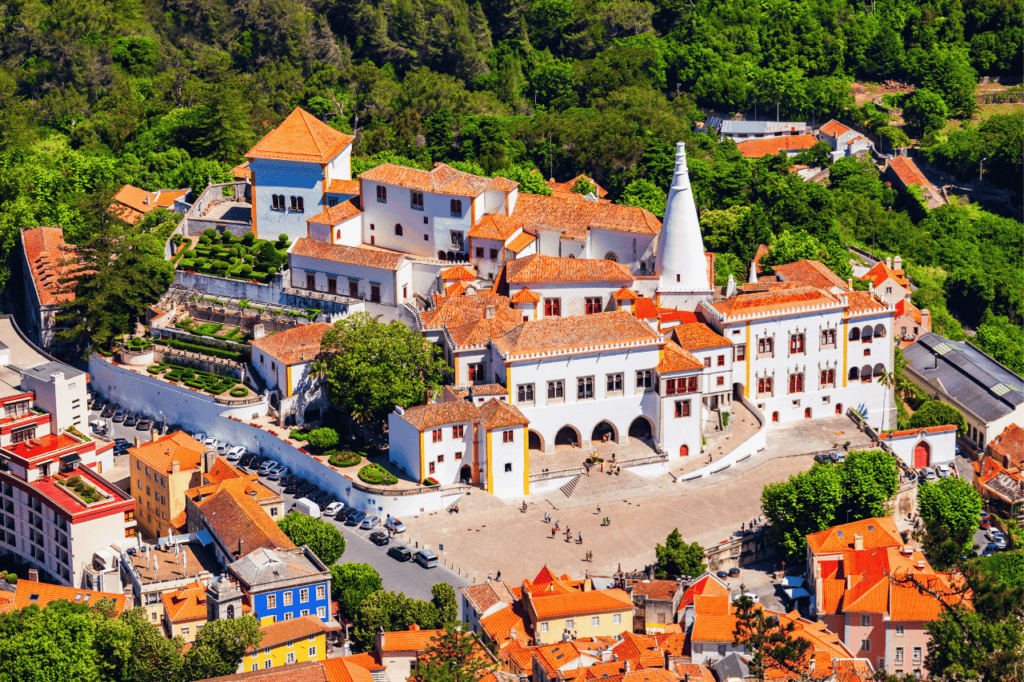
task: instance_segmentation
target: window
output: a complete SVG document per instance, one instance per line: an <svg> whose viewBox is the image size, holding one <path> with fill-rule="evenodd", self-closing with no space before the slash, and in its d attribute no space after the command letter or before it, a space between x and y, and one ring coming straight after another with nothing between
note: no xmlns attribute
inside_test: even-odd
<svg viewBox="0 0 1024 682"><path fill-rule="evenodd" d="M296 659L295 652L287 652L286 659L286 663L288 664L292 664L296 662Z"/></svg>
<svg viewBox="0 0 1024 682"><path fill-rule="evenodd" d="M484 365L481 363L473 363L468 365L469 379L472 382L481 381L485 379Z"/></svg>
<svg viewBox="0 0 1024 682"><path fill-rule="evenodd" d="M435 462L431 461L430 463L429 461L429 473L434 475L435 471Z"/></svg>
<svg viewBox="0 0 1024 682"><path fill-rule="evenodd" d="M870 650L870 640L866 638L861 640L860 647L860 651L866 652Z"/></svg>
<svg viewBox="0 0 1024 682"><path fill-rule="evenodd" d="M12 443L20 443L35 438L36 432L36 427L17 430L12 432Z"/></svg>
<svg viewBox="0 0 1024 682"><path fill-rule="evenodd" d="M328 200L328 208L333 207L337 205L338 201L338 199L334 197L329 197Z"/></svg>
<svg viewBox="0 0 1024 682"><path fill-rule="evenodd" d="M894 662L898 664L903 663L904 657L904 647L895 647Z"/></svg>
<svg viewBox="0 0 1024 682"><path fill-rule="evenodd" d="M272 194L272 210L285 210L284 196L282 195Z"/></svg>
<svg viewBox="0 0 1024 682"><path fill-rule="evenodd" d="M711 366L711 358L712 357L708 356L703 358L703 363L704 367L710 368Z"/></svg>
<svg viewBox="0 0 1024 682"><path fill-rule="evenodd" d="M862 614L860 619L862 627L871 627L871 616L866 614Z"/></svg>
<svg viewBox="0 0 1024 682"><path fill-rule="evenodd" d="M549 317L552 316L560 316L560 298L545 298L545 316Z"/></svg>
<svg viewBox="0 0 1024 682"><path fill-rule="evenodd" d="M510 443L514 442L514 430L506 430L502 432L502 443Z"/></svg>
<svg viewBox="0 0 1024 682"><path fill-rule="evenodd" d="M652 390L653 374L652 370L640 370L636 372L636 388L647 391Z"/></svg>
<svg viewBox="0 0 1024 682"><path fill-rule="evenodd" d="M259 664L257 663L252 663L251 666L251 671L255 672L259 670Z"/></svg>
<svg viewBox="0 0 1024 682"><path fill-rule="evenodd" d="M725 365L725 355L719 355L717 359L717 366L721 367Z"/></svg>
<svg viewBox="0 0 1024 682"><path fill-rule="evenodd" d="M507 473L511 473L512 471L512 464L510 463L505 463L504 467L504 471Z"/></svg>
<svg viewBox="0 0 1024 682"><path fill-rule="evenodd" d="M442 429L434 429L432 432L432 442L435 443L441 442L442 438Z"/></svg>
<svg viewBox="0 0 1024 682"><path fill-rule="evenodd" d="M317 607L316 612L317 616L321 618L322 619L326 617L326 607L324 606L319 606L321 607Z"/></svg>
<svg viewBox="0 0 1024 682"><path fill-rule="evenodd" d="M735 349L735 361L745 361L745 352L746 350L745 345L738 345Z"/></svg>
<svg viewBox="0 0 1024 682"><path fill-rule="evenodd" d="M395 236L403 236L403 228L400 224L396 224L395 227Z"/></svg>
<svg viewBox="0 0 1024 682"><path fill-rule="evenodd" d="M451 217L456 217L461 218L463 214L462 209L462 201L458 199L452 199L450 202L450 213Z"/></svg>
<svg viewBox="0 0 1024 682"><path fill-rule="evenodd" d="M547 622L542 622L540 625L540 629L542 633L547 633L549 630L549 623Z"/></svg>
<svg viewBox="0 0 1024 682"><path fill-rule="evenodd" d="M865 348L863 354L866 358L867 357L871 355L871 349L869 348Z"/></svg>
<svg viewBox="0 0 1024 682"><path fill-rule="evenodd" d="M308 657L311 658L315 658L317 654L317 648L318 647L314 646L308 648Z"/></svg>
<svg viewBox="0 0 1024 682"><path fill-rule="evenodd" d="M822 386L834 385L835 381L835 369L828 369L820 371L820 382Z"/></svg>
<svg viewBox="0 0 1024 682"><path fill-rule="evenodd" d="M264 661L264 669L270 669L272 666L272 659L268 659Z"/></svg>
<svg viewBox="0 0 1024 682"><path fill-rule="evenodd" d="M913 663L918 665L921 661L922 651L922 647L913 647Z"/></svg>
<svg viewBox="0 0 1024 682"><path fill-rule="evenodd" d="M821 331L821 342L822 346L831 346L835 345L836 341L836 331L833 329L826 329Z"/></svg>
<svg viewBox="0 0 1024 682"><path fill-rule="evenodd" d="M675 418L689 417L691 413L690 410L690 400L684 400L675 402Z"/></svg>
<svg viewBox="0 0 1024 682"><path fill-rule="evenodd" d="M327 283L328 285L328 293L333 294L337 293L337 277L328 277Z"/></svg>
<svg viewBox="0 0 1024 682"><path fill-rule="evenodd" d="M271 594L267 596L267 608L272 610L277 608L277 598L275 594Z"/></svg>
<svg viewBox="0 0 1024 682"><path fill-rule="evenodd" d="M685 388L685 379L667 379L665 386L665 395L675 395L677 392L677 381L682 383L681 388Z"/></svg>
<svg viewBox="0 0 1024 682"><path fill-rule="evenodd" d="M804 391L803 382L803 374L799 373L789 375L789 393L800 393Z"/></svg>
<svg viewBox="0 0 1024 682"><path fill-rule="evenodd" d="M302 609L300 612L300 617L304 617L309 615L310 613L309 609Z"/></svg>
<svg viewBox="0 0 1024 682"><path fill-rule="evenodd" d="M718 376L716 380L716 385L719 386L723 386L725 377L723 376Z"/></svg>
<svg viewBox="0 0 1024 682"><path fill-rule="evenodd" d="M190 633L190 629L188 626L185 626L181 627L181 633L180 633L184 638L184 636L188 636Z"/></svg>
<svg viewBox="0 0 1024 682"><path fill-rule="evenodd" d="M463 233L460 231L451 231L450 233L451 243L454 248L461 250L463 246Z"/></svg>
<svg viewBox="0 0 1024 682"><path fill-rule="evenodd" d="M490 250L489 248L489 258L492 260L497 260L499 255L498 250L498 249L491 248Z"/></svg>
<svg viewBox="0 0 1024 682"><path fill-rule="evenodd" d="M886 294L891 294L892 292L892 287L886 287Z"/></svg>
<svg viewBox="0 0 1024 682"><path fill-rule="evenodd" d="M565 629L568 630L574 630L575 628L575 623L574 619L566 619L565 624Z"/></svg>
<svg viewBox="0 0 1024 682"><path fill-rule="evenodd" d="M380 302L381 298L381 289L380 284L375 284L371 283L371 302Z"/></svg>
<svg viewBox="0 0 1024 682"><path fill-rule="evenodd" d="M722 644L717 645L717 650L719 657L724 657L726 652L726 645Z"/></svg>
<svg viewBox="0 0 1024 682"><path fill-rule="evenodd" d="M387 191L386 187L378 185L376 191L377 201L380 203L387 204Z"/></svg>
<svg viewBox="0 0 1024 682"><path fill-rule="evenodd" d="M482 259L484 256L484 248L482 247L476 247L475 251L476 257Z"/></svg>
<svg viewBox="0 0 1024 682"><path fill-rule="evenodd" d="M896 626L895 627L895 635L898 636L904 636L905 629L903 625L898 625Z"/></svg>
<svg viewBox="0 0 1024 682"><path fill-rule="evenodd" d="M316 600L325 600L325 590L326 589L324 585L318 585L316 588Z"/></svg>
<svg viewBox="0 0 1024 682"><path fill-rule="evenodd" d="M304 212L304 201L303 197L299 196L291 196L290 199L291 206L291 210L299 213Z"/></svg>
<svg viewBox="0 0 1024 682"><path fill-rule="evenodd" d="M560 402L564 401L564 380L547 381L547 400L550 402Z"/></svg>
<svg viewBox="0 0 1024 682"><path fill-rule="evenodd" d="M300 590L300 603L307 603L309 600L309 588L304 588Z"/></svg>
<svg viewBox="0 0 1024 682"><path fill-rule="evenodd" d="M592 616L591 619L591 627L598 627L600 624L600 617L598 616Z"/></svg>
<svg viewBox="0 0 1024 682"><path fill-rule="evenodd" d="M418 210L422 211L424 208L424 200L423 193L418 191L411 191L411 200L410 207L414 210Z"/></svg>
<svg viewBox="0 0 1024 682"><path fill-rule="evenodd" d="M517 388L518 403L533 403L535 399L534 392L534 384L520 384Z"/></svg>
<svg viewBox="0 0 1024 682"><path fill-rule="evenodd" d="M794 334L790 336L790 353L804 353L805 351L804 334Z"/></svg>
<svg viewBox="0 0 1024 682"><path fill-rule="evenodd" d="M618 625L616 624L621 624L621 614L613 614L613 624Z"/></svg>
<svg viewBox="0 0 1024 682"><path fill-rule="evenodd" d="M693 393L698 392L699 388L698 383L698 377L692 376L687 379L687 393Z"/></svg>
<svg viewBox="0 0 1024 682"><path fill-rule="evenodd" d="M358 280L349 279L349 296L353 298L358 298Z"/></svg>
<svg viewBox="0 0 1024 682"><path fill-rule="evenodd" d="M598 297L587 297L585 300L585 306L586 314L589 315L599 313L602 311L601 299Z"/></svg>
<svg viewBox="0 0 1024 682"><path fill-rule="evenodd" d="M453 439L462 438L464 437L465 425L463 424L452 426L452 435Z"/></svg>
<svg viewBox="0 0 1024 682"><path fill-rule="evenodd" d="M615 393L621 393L623 389L623 373L614 373L606 375L606 392L610 394Z"/></svg>
<svg viewBox="0 0 1024 682"><path fill-rule="evenodd" d="M593 377L581 377L577 379L577 400L594 399L594 382Z"/></svg>
<svg viewBox="0 0 1024 682"><path fill-rule="evenodd" d="M292 591L288 591L283 593L283 602L284 606L291 606L293 601L293 595Z"/></svg>
<svg viewBox="0 0 1024 682"><path fill-rule="evenodd" d="M773 355L773 338L769 338L765 337L758 340L758 355Z"/></svg>

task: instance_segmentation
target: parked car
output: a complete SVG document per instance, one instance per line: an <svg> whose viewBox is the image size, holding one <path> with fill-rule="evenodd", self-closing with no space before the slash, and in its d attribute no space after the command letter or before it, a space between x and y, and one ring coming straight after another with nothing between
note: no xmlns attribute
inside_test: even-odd
<svg viewBox="0 0 1024 682"><path fill-rule="evenodd" d="M265 462L269 461L269 457L262 455L256 455L245 465L247 469L253 470L257 470Z"/></svg>
<svg viewBox="0 0 1024 682"><path fill-rule="evenodd" d="M123 423L127 427L135 427L142 416L140 413L127 413Z"/></svg>
<svg viewBox="0 0 1024 682"><path fill-rule="evenodd" d="M980 512L979 527L983 529L987 529L991 527L991 519L988 513L984 511Z"/></svg>
<svg viewBox="0 0 1024 682"><path fill-rule="evenodd" d="M126 438L120 437L118 437L114 439L114 443L118 445L128 445L129 443Z"/></svg>
<svg viewBox="0 0 1024 682"><path fill-rule="evenodd" d="M211 450L215 450L219 447L220 443L219 439L212 437L208 437L203 441L203 444L206 448Z"/></svg>
<svg viewBox="0 0 1024 682"><path fill-rule="evenodd" d="M401 546L390 547L387 553L387 555L401 562L409 561L412 557L410 550L407 547Z"/></svg>
<svg viewBox="0 0 1024 682"><path fill-rule="evenodd" d="M111 418L121 408L113 403L109 403L104 407L102 412L100 416L103 418Z"/></svg>
<svg viewBox="0 0 1024 682"><path fill-rule="evenodd" d="M165 427L165 422L162 420L154 420L152 426L153 429L159 434L163 434Z"/></svg>
<svg viewBox="0 0 1024 682"><path fill-rule="evenodd" d="M244 446L235 446L226 451L226 457L227 461L232 462L236 462L240 461L243 456L246 452Z"/></svg>
<svg viewBox="0 0 1024 682"><path fill-rule="evenodd" d="M814 456L814 461L817 463L831 463L832 460L829 454L823 453L819 453Z"/></svg>
<svg viewBox="0 0 1024 682"><path fill-rule="evenodd" d="M986 533L986 537L991 541L995 541L996 537L1001 537L1003 534L999 529L995 528L990 528Z"/></svg>
<svg viewBox="0 0 1024 682"><path fill-rule="evenodd" d="M314 485L308 483L304 485L299 487L295 493L296 496L301 497L307 497L314 491L319 489Z"/></svg>
<svg viewBox="0 0 1024 682"><path fill-rule="evenodd" d="M1007 549L1007 541L1004 535L1000 535L993 539L993 543L996 544L997 548L1001 551Z"/></svg>
<svg viewBox="0 0 1024 682"><path fill-rule="evenodd" d="M259 476L267 476L279 467L278 463L274 461L268 461L259 466L258 473Z"/></svg>
<svg viewBox="0 0 1024 682"><path fill-rule="evenodd" d="M401 522L398 518L390 517L384 522L384 527L394 533L401 533L405 532L406 528L403 522Z"/></svg>
<svg viewBox="0 0 1024 682"><path fill-rule="evenodd" d="M206 434L201 432L195 432L192 437L197 441L202 444L206 439Z"/></svg>
<svg viewBox="0 0 1024 682"><path fill-rule="evenodd" d="M281 477L281 468L276 468L267 475L267 479L273 481L279 481Z"/></svg>
<svg viewBox="0 0 1024 682"><path fill-rule="evenodd" d="M125 454L131 446L127 443L123 443L121 444L116 444L112 450L112 451L115 456L119 456Z"/></svg>
<svg viewBox="0 0 1024 682"><path fill-rule="evenodd" d="M340 502L333 502L326 507L322 512L324 516L335 517L344 509L344 504Z"/></svg>
<svg viewBox="0 0 1024 682"><path fill-rule="evenodd" d="M283 487L283 491L287 494L296 494L298 490L307 484L304 480L298 477L292 477Z"/></svg>
<svg viewBox="0 0 1024 682"><path fill-rule="evenodd" d="M366 513L362 511L357 511L356 513L351 515L346 518L345 523L346 526L356 527L361 523L366 516Z"/></svg>
<svg viewBox="0 0 1024 682"><path fill-rule="evenodd" d="M116 423L120 423L124 422L128 414L124 409L119 408L113 415L112 420Z"/></svg>
<svg viewBox="0 0 1024 682"><path fill-rule="evenodd" d="M142 416L137 422L136 429L142 431L147 431L153 429L153 422L151 418L146 416Z"/></svg>
<svg viewBox="0 0 1024 682"><path fill-rule="evenodd" d="M951 470L949 466L945 464L940 464L935 468L936 470L937 477L941 479L948 478L951 474Z"/></svg>
<svg viewBox="0 0 1024 682"><path fill-rule="evenodd" d="M391 541L387 533L383 531L375 531L368 536L370 541L379 546L386 546Z"/></svg>
<svg viewBox="0 0 1024 682"><path fill-rule="evenodd" d="M922 480L931 481L936 479L936 474L934 470L930 467L925 467L919 470L919 475Z"/></svg>
<svg viewBox="0 0 1024 682"><path fill-rule="evenodd" d="M374 515L366 517L360 524L360 529L365 530L371 530L379 524L379 517Z"/></svg>
<svg viewBox="0 0 1024 682"><path fill-rule="evenodd" d="M166 432L167 435L181 431L183 431L183 427L179 424L172 424L167 427Z"/></svg>
<svg viewBox="0 0 1024 682"><path fill-rule="evenodd" d="M226 455L234 446L227 442L219 442L216 448L218 455Z"/></svg>
<svg viewBox="0 0 1024 682"><path fill-rule="evenodd" d="M415 561L424 568L435 568L438 564L438 556L431 551L426 549L422 549L415 554Z"/></svg>
<svg viewBox="0 0 1024 682"><path fill-rule="evenodd" d="M829 456L831 460L835 463L844 463L846 456L845 452L833 450L835 451L830 451Z"/></svg>
<svg viewBox="0 0 1024 682"><path fill-rule="evenodd" d="M993 543L989 543L982 551L981 556L990 556L999 550L998 544Z"/></svg>
<svg viewBox="0 0 1024 682"><path fill-rule="evenodd" d="M100 397L95 397L90 401L89 408L94 411L99 410L106 406L108 401L104 398Z"/></svg>

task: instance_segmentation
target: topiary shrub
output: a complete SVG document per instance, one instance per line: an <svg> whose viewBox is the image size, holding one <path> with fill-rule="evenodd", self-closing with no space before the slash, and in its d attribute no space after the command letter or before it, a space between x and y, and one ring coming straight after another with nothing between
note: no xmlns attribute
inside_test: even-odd
<svg viewBox="0 0 1024 682"><path fill-rule="evenodd" d="M339 441L338 433L334 429L327 427L322 427L311 431L307 434L306 439L309 445L314 449L318 451L323 452L335 447Z"/></svg>
<svg viewBox="0 0 1024 682"><path fill-rule="evenodd" d="M287 243L288 241L288 237L285 233L280 233L278 238L278 242L283 243Z"/></svg>
<svg viewBox="0 0 1024 682"><path fill-rule="evenodd" d="M377 464L371 463L361 468L358 473L359 477L363 482L375 485L393 485L397 484L398 480L396 476Z"/></svg>
<svg viewBox="0 0 1024 682"><path fill-rule="evenodd" d="M230 396L233 397L239 398L247 396L249 392L248 389L242 386L237 386L230 390Z"/></svg>
<svg viewBox="0 0 1024 682"><path fill-rule="evenodd" d="M347 468L359 464L362 458L359 454L349 451L330 451L327 453L329 464L339 468Z"/></svg>
<svg viewBox="0 0 1024 682"><path fill-rule="evenodd" d="M179 268L183 270L193 270L195 267L195 262L191 260L183 259L179 261Z"/></svg>
<svg viewBox="0 0 1024 682"><path fill-rule="evenodd" d="M226 230L220 235L221 241L226 244L230 244L232 241L232 235L230 231Z"/></svg>
<svg viewBox="0 0 1024 682"><path fill-rule="evenodd" d="M194 370L188 369L184 369L181 373L184 379L191 379L195 378L196 374Z"/></svg>
<svg viewBox="0 0 1024 682"><path fill-rule="evenodd" d="M147 371L151 374L155 375L159 374L161 370L161 366L158 364L147 367Z"/></svg>
<svg viewBox="0 0 1024 682"><path fill-rule="evenodd" d="M208 245L212 242L211 238L205 235L201 235L198 240L198 243L204 245Z"/></svg>
<svg viewBox="0 0 1024 682"><path fill-rule="evenodd" d="M218 234L215 228L207 228L203 233L204 236L206 236L212 240L217 237Z"/></svg>
<svg viewBox="0 0 1024 682"><path fill-rule="evenodd" d="M239 269L241 275L250 275L253 269L251 265L247 264L242 264Z"/></svg>
<svg viewBox="0 0 1024 682"><path fill-rule="evenodd" d="M250 231L244 234L242 238L242 242L248 246L252 244L255 241L256 237L254 233Z"/></svg>
<svg viewBox="0 0 1024 682"><path fill-rule="evenodd" d="M277 274L277 268L275 267L270 267L269 269L268 267L267 275L270 276Z"/></svg>

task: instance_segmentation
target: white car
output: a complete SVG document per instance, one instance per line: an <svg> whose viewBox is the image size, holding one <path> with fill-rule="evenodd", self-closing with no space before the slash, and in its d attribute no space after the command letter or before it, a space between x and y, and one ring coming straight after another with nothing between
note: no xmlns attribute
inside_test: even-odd
<svg viewBox="0 0 1024 682"><path fill-rule="evenodd" d="M235 446L227 450L226 459L231 462L237 461L244 455L246 451L244 446Z"/></svg>
<svg viewBox="0 0 1024 682"><path fill-rule="evenodd" d="M209 449L216 450L220 443L218 439L213 437L209 437L202 441L203 445Z"/></svg>
<svg viewBox="0 0 1024 682"><path fill-rule="evenodd" d="M395 533L401 533L405 532L406 528L403 522L401 522L398 518L390 517L384 522L384 527L391 531Z"/></svg>
<svg viewBox="0 0 1024 682"><path fill-rule="evenodd" d="M230 449L232 449L234 446L227 442L220 442L217 446L217 450L218 454L222 455L226 455Z"/></svg>
<svg viewBox="0 0 1024 682"><path fill-rule="evenodd" d="M258 473L259 476L266 476L276 469L280 466L277 462L273 461L269 461L260 466Z"/></svg>
<svg viewBox="0 0 1024 682"><path fill-rule="evenodd" d="M999 538L1003 538L1004 537L1001 531L996 528L990 528L986 534L987 538L991 541L995 541Z"/></svg>
<svg viewBox="0 0 1024 682"><path fill-rule="evenodd" d="M324 509L323 514L327 516L334 517L345 507L344 503L336 501L331 503Z"/></svg>
<svg viewBox="0 0 1024 682"><path fill-rule="evenodd" d="M195 432L192 437L200 443L204 443L206 439L206 434L201 432Z"/></svg>
<svg viewBox="0 0 1024 682"><path fill-rule="evenodd" d="M936 473L939 479L943 479L948 477L952 474L949 466L945 464L941 464L936 467Z"/></svg>

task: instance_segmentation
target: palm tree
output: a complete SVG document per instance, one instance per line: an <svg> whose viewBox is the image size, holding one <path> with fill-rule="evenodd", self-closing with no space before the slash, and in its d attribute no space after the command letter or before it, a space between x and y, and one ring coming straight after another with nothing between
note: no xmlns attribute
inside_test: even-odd
<svg viewBox="0 0 1024 682"><path fill-rule="evenodd" d="M896 374L891 371L885 371L879 376L878 380L885 388L883 404L885 410L883 413L883 422L881 426L883 430L886 428L886 422L885 415L889 413L888 398L888 394L889 390L896 386L897 382Z"/></svg>

